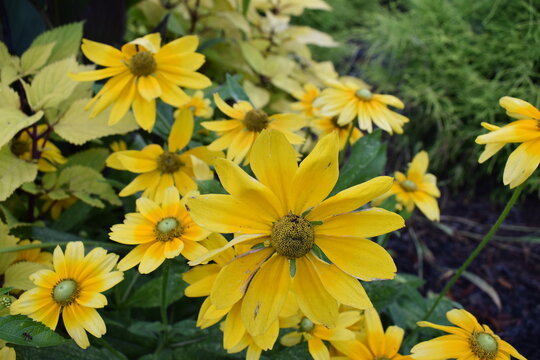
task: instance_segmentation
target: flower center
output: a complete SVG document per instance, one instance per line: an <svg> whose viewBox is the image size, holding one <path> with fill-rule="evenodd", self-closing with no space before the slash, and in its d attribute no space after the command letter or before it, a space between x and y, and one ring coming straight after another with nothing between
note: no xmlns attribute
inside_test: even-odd
<svg viewBox="0 0 540 360"><path fill-rule="evenodd" d="M470 344L472 352L479 358L483 360L491 360L495 359L498 352L498 345L497 341L493 336L485 332L475 333L474 332L470 338Z"/></svg>
<svg viewBox="0 0 540 360"><path fill-rule="evenodd" d="M31 145L29 142L21 140L15 140L10 144L10 149L13 154L18 157L31 150Z"/></svg>
<svg viewBox="0 0 540 360"><path fill-rule="evenodd" d="M350 124L340 125L338 123L338 116L335 116L331 118L331 121L334 127L340 129L340 130L348 128Z"/></svg>
<svg viewBox="0 0 540 360"><path fill-rule="evenodd" d="M299 258L305 255L312 249L314 242L314 232L313 225L306 219L300 216L296 215L290 213L274 223L272 227L270 243L277 253L290 259L294 259Z"/></svg>
<svg viewBox="0 0 540 360"><path fill-rule="evenodd" d="M366 101L372 100L373 96L372 92L370 90L366 89L360 89L356 91L356 96L360 99Z"/></svg>
<svg viewBox="0 0 540 360"><path fill-rule="evenodd" d="M13 301L12 297L8 296L9 295L5 295L0 297L0 309L7 308L9 308L11 305Z"/></svg>
<svg viewBox="0 0 540 360"><path fill-rule="evenodd" d="M166 151L159 156L157 160L158 166L158 170L162 173L173 173L177 171L184 165L177 155L174 153Z"/></svg>
<svg viewBox="0 0 540 360"><path fill-rule="evenodd" d="M315 325L314 324L311 320L306 317L305 317L301 320L300 325L300 330L303 332L311 332L313 329Z"/></svg>
<svg viewBox="0 0 540 360"><path fill-rule="evenodd" d="M267 115L263 110L254 109L247 112L244 118L243 123L246 128L250 131L260 132L268 126L269 120Z"/></svg>
<svg viewBox="0 0 540 360"><path fill-rule="evenodd" d="M133 75L137 76L147 76L155 72L157 65L153 55L148 51L141 51L134 55L130 60L128 65L129 69Z"/></svg>
<svg viewBox="0 0 540 360"><path fill-rule="evenodd" d="M159 221L156 225L154 229L154 234L159 241L166 242L170 241L181 236L183 232L183 228L179 221L176 218L171 217L165 218Z"/></svg>
<svg viewBox="0 0 540 360"><path fill-rule="evenodd" d="M55 285L52 291L53 298L59 305L64 306L71 304L77 297L79 293L79 286L75 280L71 279L64 279Z"/></svg>
<svg viewBox="0 0 540 360"><path fill-rule="evenodd" d="M400 183L400 184L403 189L408 192L412 192L417 191L418 187L417 186L413 181L409 180L406 180Z"/></svg>

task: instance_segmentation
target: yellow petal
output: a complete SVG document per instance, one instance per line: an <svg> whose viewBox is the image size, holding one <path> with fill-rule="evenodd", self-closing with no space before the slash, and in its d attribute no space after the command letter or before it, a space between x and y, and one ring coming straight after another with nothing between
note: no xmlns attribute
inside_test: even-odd
<svg viewBox="0 0 540 360"><path fill-rule="evenodd" d="M70 336L74 339L78 346L84 349L90 346L87 334L83 327L79 322L77 316L78 314L74 310L73 305L64 308L62 314L63 320L66 330Z"/></svg>
<svg viewBox="0 0 540 360"><path fill-rule="evenodd" d="M133 104L133 111L137 122L143 129L147 131L151 131L154 125L156 117L156 107L155 100L146 101L144 98L137 94L135 97Z"/></svg>
<svg viewBox="0 0 540 360"><path fill-rule="evenodd" d="M104 44L92 41L87 39L83 39L82 42L81 49L85 56L93 62L99 65L109 67L114 67L125 66L122 61L122 55L121 51L109 45Z"/></svg>
<svg viewBox="0 0 540 360"><path fill-rule="evenodd" d="M145 100L150 101L158 97L162 94L162 90L156 78L152 76L139 76L138 79L138 84L137 88L139 93Z"/></svg>
<svg viewBox="0 0 540 360"><path fill-rule="evenodd" d="M214 101L219 110L233 119L243 120L244 116L244 113L236 109L235 109L222 100L218 93L214 93Z"/></svg>
<svg viewBox="0 0 540 360"><path fill-rule="evenodd" d="M161 177L159 171L153 171L139 175L123 189L121 191L118 196L129 196L137 192L142 191L147 189L151 189L156 188L158 184Z"/></svg>
<svg viewBox="0 0 540 360"><path fill-rule="evenodd" d="M123 75L128 73L127 67L123 66L116 67L112 67L96 70L78 73L70 73L68 74L70 78L76 81L95 81L114 76Z"/></svg>
<svg viewBox="0 0 540 360"><path fill-rule="evenodd" d="M399 109L403 109L404 105L402 101L396 97L391 95L376 94L372 97L376 100L388 105L395 107Z"/></svg>
<svg viewBox="0 0 540 360"><path fill-rule="evenodd" d="M107 304L107 298L103 294L95 292L87 291L81 291L76 299L76 302L84 307L99 308L105 307Z"/></svg>
<svg viewBox="0 0 540 360"><path fill-rule="evenodd" d="M231 309L224 323L223 332L223 347L228 350L236 345L241 341L245 334L246 330L242 322L241 315L241 302L237 302Z"/></svg>
<svg viewBox="0 0 540 360"><path fill-rule="evenodd" d="M433 221L440 221L440 213L437 201L434 197L422 192L412 192L411 195L415 205L418 207L427 218Z"/></svg>
<svg viewBox="0 0 540 360"><path fill-rule="evenodd" d="M92 308L86 307L77 304L73 304L68 307L72 308L72 313L76 318L80 325L82 325L84 329L96 337L100 337L106 333L106 328L105 324L103 320L96 310Z"/></svg>
<svg viewBox="0 0 540 360"><path fill-rule="evenodd" d="M408 173L409 177L413 177L415 178L422 179L423 175L427 172L429 161L428 155L426 151L422 151L416 154L411 163L409 167ZM412 179L413 181L416 179Z"/></svg>
<svg viewBox="0 0 540 360"><path fill-rule="evenodd" d="M370 349L374 354L379 355L385 354L385 340L384 333L381 321L376 309L374 308L369 308L364 311L365 326L367 330L367 342L369 345Z"/></svg>
<svg viewBox="0 0 540 360"><path fill-rule="evenodd" d="M160 57L173 56L178 54L189 53L195 52L198 46L199 42L198 36L190 35L188 36L184 36L173 41L163 46L158 53Z"/></svg>
<svg viewBox="0 0 540 360"><path fill-rule="evenodd" d="M209 297L207 297L201 306L198 316L196 326L202 328L206 328L215 324L220 321L222 317L226 315L229 312L230 308L222 309L218 310L211 302Z"/></svg>
<svg viewBox="0 0 540 360"><path fill-rule="evenodd" d="M184 240L184 247L182 251L182 255L187 259L190 260L194 260L200 257L208 252L208 250L203 246L198 243L198 242L185 239Z"/></svg>
<svg viewBox="0 0 540 360"><path fill-rule="evenodd" d="M138 211L146 218L154 224L160 223L159 222L166 217L165 216L162 209L154 202L146 198L142 197L142 198L137 199L136 204Z"/></svg>
<svg viewBox="0 0 540 360"><path fill-rule="evenodd" d="M172 127L169 135L168 140L169 151L175 152L184 148L189 142L193 133L194 123L193 115L191 111L187 110L179 110L174 123Z"/></svg>
<svg viewBox="0 0 540 360"><path fill-rule="evenodd" d="M499 105L506 109L509 116L516 118L523 118L540 119L540 111L533 106L529 103L523 100L516 98L506 96L499 99Z"/></svg>
<svg viewBox="0 0 540 360"><path fill-rule="evenodd" d="M539 166L540 162L540 138L537 140L524 143L517 147L510 155L505 166L503 177L503 183L506 185L510 185L510 188L515 188L527 180Z"/></svg>
<svg viewBox="0 0 540 360"><path fill-rule="evenodd" d="M201 122L201 125L205 128L212 131L221 132L233 130L241 126L243 126L242 125L241 121L237 120L221 120L219 121L209 121Z"/></svg>
<svg viewBox="0 0 540 360"><path fill-rule="evenodd" d="M448 320L453 324L470 332L474 330L483 331L480 325L476 319L472 314L465 310L461 309L454 309L449 311L448 311L446 315Z"/></svg>
<svg viewBox="0 0 540 360"><path fill-rule="evenodd" d="M170 81L159 73L157 73L156 78L162 91L161 98L165 102L172 106L179 107L187 103L190 99L188 95L180 88L175 84Z"/></svg>
<svg viewBox="0 0 540 360"><path fill-rule="evenodd" d="M316 227L315 231L317 235L362 237L363 238L376 236L392 232L405 226L404 219L399 215L393 212L379 208L372 208L364 210L335 216L325 220L323 224Z"/></svg>
<svg viewBox="0 0 540 360"><path fill-rule="evenodd" d="M242 244L249 245L253 245L269 241L269 238L259 234L247 234L245 235L236 236L233 240L229 241L226 245L220 248L209 251L197 259L193 260L188 263L191 267L197 265L207 262L215 257L222 255L226 251L234 246Z"/></svg>
<svg viewBox="0 0 540 360"><path fill-rule="evenodd" d="M280 342L282 345L290 347L291 346L297 345L302 339L302 333L295 331L288 333L281 337Z"/></svg>
<svg viewBox="0 0 540 360"><path fill-rule="evenodd" d="M533 140L539 137L537 125L537 120L519 120L486 134L478 136L475 140L477 144L500 143L524 142Z"/></svg>
<svg viewBox="0 0 540 360"><path fill-rule="evenodd" d="M457 335L445 335L431 340L422 342L414 346L411 350L411 356L416 360L445 360L451 358L462 358L471 354L471 351L468 339L456 336Z"/></svg>
<svg viewBox="0 0 540 360"><path fill-rule="evenodd" d="M386 330L385 335L385 339L386 343L385 348L385 353L391 357L393 357L398 351L401 346L404 334L404 330L397 326L389 326Z"/></svg>
<svg viewBox="0 0 540 360"><path fill-rule="evenodd" d="M128 111L134 99L135 95L136 87L134 82L130 81L120 93L113 106L109 116L108 125L111 126L119 122L125 115Z"/></svg>
<svg viewBox="0 0 540 360"><path fill-rule="evenodd" d="M153 271L159 267L163 263L165 259L164 252L164 245L160 242L155 242L147 249L143 256L139 265L138 269L141 274L147 274Z"/></svg>
<svg viewBox="0 0 540 360"><path fill-rule="evenodd" d="M310 354L313 358L315 360L330 360L330 354L328 349L323 342L319 339L315 337L313 337L308 340L308 349Z"/></svg>

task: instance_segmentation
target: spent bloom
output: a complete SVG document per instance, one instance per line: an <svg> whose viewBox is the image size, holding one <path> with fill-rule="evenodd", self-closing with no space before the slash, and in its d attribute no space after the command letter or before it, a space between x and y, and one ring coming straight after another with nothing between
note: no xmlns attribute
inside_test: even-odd
<svg viewBox="0 0 540 360"><path fill-rule="evenodd" d="M203 195L187 200L194 221L209 230L221 233L235 233L235 238L220 249L211 251L189 264L196 265L205 262L231 247L240 245L249 248L221 269L214 283L210 296L212 304L218 309L226 309L242 299L241 318L248 333L253 336L263 335L277 319L291 290L301 311L314 323L334 328L338 314L338 303L362 309L373 306L357 278L364 280L389 279L395 276L396 268L392 258L381 246L366 238L383 234L404 227L404 221L399 215L382 209L374 208L355 211L376 197L388 191L392 184L392 178L380 177L345 190L325 200L334 187L339 175L338 164L339 141L335 133L322 138L311 153L298 166L295 150L282 133L272 130L263 131L253 146L250 165L256 178L251 177L238 166L229 160L221 159L216 162L216 170L223 185L229 194L213 194ZM324 261L325 256L331 263Z"/></svg>
<svg viewBox="0 0 540 360"><path fill-rule="evenodd" d="M86 331L97 337L101 337L106 331L105 323L96 310L107 305L107 298L101 293L111 288L123 280L123 273L119 271L112 271L119 257L114 254L108 254L104 248L95 248L85 255L83 242L71 242L67 244L65 254L58 245L53 252L53 270L44 269L30 275L35 287L23 293L10 307L11 314L24 314L54 330L62 313L63 322L68 333L81 348L86 348L90 345Z"/></svg>
<svg viewBox="0 0 540 360"><path fill-rule="evenodd" d="M36 128L36 133L35 135L38 139L36 143L37 147L36 151L39 155L39 159L37 163L39 171L48 172L56 171L58 166L63 164L68 160L63 157L60 150L52 143L50 139L45 139L45 136L48 131L48 125L38 125ZM16 156L22 159L29 161L33 159L32 139L27 131L24 131L10 143L10 151ZM34 130L29 128L28 132L32 132Z"/></svg>
<svg viewBox="0 0 540 360"><path fill-rule="evenodd" d="M539 166L540 162L540 111L529 103L520 99L506 96L499 99L499 104L507 110L507 115L518 120L501 127L487 123L482 123L483 127L490 131L489 133L476 137L476 143L486 145L485 149L479 159L479 163L483 163L494 155L508 143L518 143L520 144L512 153L507 160L503 175L503 183L511 188L515 188L527 180Z"/></svg>
<svg viewBox="0 0 540 360"><path fill-rule="evenodd" d="M453 309L446 313L447 318L454 326L437 325L426 321L421 321L416 324L422 327L429 327L443 331L450 334L438 337L434 339L419 343L411 349L411 357L416 360L441 360L452 358L459 360L508 360L512 357L522 360L527 360L517 350L498 336L486 325L480 325L475 317L470 313L462 309Z"/></svg>
<svg viewBox="0 0 540 360"><path fill-rule="evenodd" d="M95 63L105 68L97 70L70 74L73 79L79 81L94 81L107 78L111 78L88 104L87 108L93 107L91 116L96 116L112 104L112 110L109 117L109 124L113 125L121 119L131 107L134 113L137 123L144 129L149 131L153 128L156 117L156 99L160 98L165 102L173 106L178 107L189 101L190 97L180 88L201 89L211 86L211 81L205 76L195 71L201 67L205 60L204 55L195 52L199 43L198 36L185 36L175 40L161 47L161 37L159 33L154 33L134 40L122 46L121 51L108 45L84 39L81 48L86 57Z"/></svg>

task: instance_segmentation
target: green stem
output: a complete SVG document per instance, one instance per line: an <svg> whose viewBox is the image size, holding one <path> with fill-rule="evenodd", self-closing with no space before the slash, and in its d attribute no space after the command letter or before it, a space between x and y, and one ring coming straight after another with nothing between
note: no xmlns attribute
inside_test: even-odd
<svg viewBox="0 0 540 360"><path fill-rule="evenodd" d="M168 323L167 314L167 291L169 272L170 266L170 262L167 260L164 261L162 272L162 277L161 300L161 316L164 329L166 329Z"/></svg>
<svg viewBox="0 0 540 360"><path fill-rule="evenodd" d="M126 356L121 353L115 349L106 341L102 338L97 338L95 339L97 343L107 349L113 355L118 359L123 360L127 359Z"/></svg>
<svg viewBox="0 0 540 360"><path fill-rule="evenodd" d="M140 273L139 272L135 272L135 274L132 279L125 291L121 299L121 303L123 303L127 300L128 296L133 288L133 287L135 284L140 275Z"/></svg>
<svg viewBox="0 0 540 360"><path fill-rule="evenodd" d="M515 189L510 199L507 203L496 222L478 245L456 272L441 291L433 304L423 317L422 320L427 320L436 308L439 303L442 299L449 291L463 273L488 243L505 219L521 193L524 187L525 183L524 183Z"/></svg>
<svg viewBox="0 0 540 360"><path fill-rule="evenodd" d="M354 124L351 124L351 128L349 130L345 144L345 145L342 151L340 152L339 157L339 162L340 164L343 162L345 155L350 147L351 147L350 143L350 139L352 135L352 133L355 127Z"/></svg>
<svg viewBox="0 0 540 360"><path fill-rule="evenodd" d="M43 243L26 245L6 247L4 248L0 248L0 254L5 253L16 252L30 249L41 248L47 248L54 247L60 245L66 245L72 241L57 241L55 242L47 242ZM84 240L84 245L90 245L108 247L124 248L125 246L121 244L107 243L91 240Z"/></svg>

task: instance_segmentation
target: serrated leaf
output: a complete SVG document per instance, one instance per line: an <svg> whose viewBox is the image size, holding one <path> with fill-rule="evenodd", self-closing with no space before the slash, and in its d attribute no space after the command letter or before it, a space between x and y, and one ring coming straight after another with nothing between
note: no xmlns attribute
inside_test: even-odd
<svg viewBox="0 0 540 360"><path fill-rule="evenodd" d="M229 95L222 98L226 98L231 97L233 98L237 101L243 100L244 101L249 101L249 98L240 84L238 80L235 76L231 76L230 74L226 74L226 89Z"/></svg>
<svg viewBox="0 0 540 360"><path fill-rule="evenodd" d="M9 147L6 146L0 150L0 201L4 201L19 187L24 183L33 181L37 175L38 167L37 169L37 164L27 162L16 157L10 152Z"/></svg>
<svg viewBox="0 0 540 360"><path fill-rule="evenodd" d="M161 305L161 297L162 277L161 276L147 282L138 289L130 296L125 305L129 307L145 308L160 307ZM183 297L184 289L187 285L182 279L181 273L169 273L169 276L167 290L167 303L168 305Z"/></svg>
<svg viewBox="0 0 540 360"><path fill-rule="evenodd" d="M40 111L35 114L31 116L28 116L19 110L15 108L0 108L0 129L2 129L0 132L0 148L10 141L19 131L25 128L30 126L40 120L43 114L44 113Z"/></svg>
<svg viewBox="0 0 540 360"><path fill-rule="evenodd" d="M42 45L46 44L55 43L54 47L48 60L48 64L77 54L81 42L83 31L83 22L78 22L61 26L45 32L36 37L30 46Z"/></svg>
<svg viewBox="0 0 540 360"><path fill-rule="evenodd" d="M20 107L20 100L18 94L6 84L2 83L0 85L0 108L10 108L19 109Z"/></svg>
<svg viewBox="0 0 540 360"><path fill-rule="evenodd" d="M28 75L33 73L38 70L46 64L48 60L55 45L55 43L48 43L50 44L39 45L33 46L28 49L22 54L21 59L21 69L22 75Z"/></svg>
<svg viewBox="0 0 540 360"><path fill-rule="evenodd" d="M7 315L9 316L0 317L0 339L10 343L27 346L38 347L44 347L53 346L65 343L69 341L42 324L22 315Z"/></svg>
<svg viewBox="0 0 540 360"><path fill-rule="evenodd" d="M60 168L63 168L75 165L83 165L91 168L99 172L103 170L105 166L105 161L110 153L108 149L104 148L92 148L76 153L68 158L68 161Z"/></svg>
<svg viewBox="0 0 540 360"><path fill-rule="evenodd" d="M7 47L1 40L0 42L0 66L3 66L7 64L11 61L11 56Z"/></svg>
<svg viewBox="0 0 540 360"><path fill-rule="evenodd" d="M89 118L90 112L83 109L90 99L81 99L74 102L67 111L60 119L55 126L55 132L64 139L69 142L76 145L81 145L91 140L110 135L123 134L135 130L138 126L131 112L129 112L116 124L112 126L108 126L108 118L111 110L109 109L96 116L95 118Z"/></svg>

